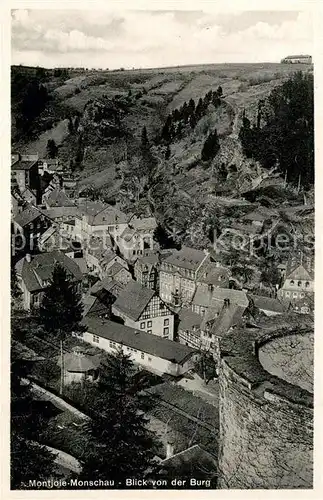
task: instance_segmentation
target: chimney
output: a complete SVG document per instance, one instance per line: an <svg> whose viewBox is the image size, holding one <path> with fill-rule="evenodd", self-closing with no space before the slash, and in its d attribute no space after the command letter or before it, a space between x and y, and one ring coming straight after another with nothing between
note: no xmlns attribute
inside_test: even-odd
<svg viewBox="0 0 323 500"><path fill-rule="evenodd" d="M166 458L169 458L173 456L174 454L174 447L172 443L167 442L166 447Z"/></svg>
<svg viewBox="0 0 323 500"><path fill-rule="evenodd" d="M28 252L25 256L25 258L26 262L30 263L31 261L31 256Z"/></svg>
<svg viewBox="0 0 323 500"><path fill-rule="evenodd" d="M228 308L230 304L230 300L227 298L225 299L224 300L224 307L227 308Z"/></svg>

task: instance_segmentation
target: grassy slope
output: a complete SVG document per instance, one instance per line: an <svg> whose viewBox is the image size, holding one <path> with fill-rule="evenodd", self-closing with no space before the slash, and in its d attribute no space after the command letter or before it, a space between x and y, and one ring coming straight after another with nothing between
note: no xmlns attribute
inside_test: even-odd
<svg viewBox="0 0 323 500"><path fill-rule="evenodd" d="M105 97L126 96L131 92L132 105L123 119L123 125L136 141L140 138L140 134L143 126L147 127L149 137L154 138L160 129L167 113L192 98L196 101L210 90L222 86L225 99L223 105L216 111L209 106L208 115L199 122L194 132L174 143L171 148L171 157L166 166L169 175L169 171L180 196L205 198L220 184L216 174L217 167L223 162L227 165L234 163L238 170L237 175L228 178L227 184L230 191L237 195L241 186L250 187L250 181L258 177L262 169L243 158L237 135L240 127L242 112L245 107L249 117L254 120L258 99L265 96L293 72L300 69L309 70L309 66L299 65L261 64L223 64L214 65L144 70L87 73L75 76L57 86L52 82L59 116L61 109L71 114L82 113L89 100L101 100ZM117 167L119 152L124 149L124 141L118 139L97 145L91 142L85 145L85 152L81 174L82 184L93 184L97 186L112 186L120 177ZM59 156L64 164L75 155L77 144L75 138L68 135L65 122L57 117L57 126L41 134L38 140L30 142L20 149L30 151L38 150L42 156L48 139L53 137L60 146ZM207 168L198 164L192 168L192 163L199 158L202 146L208 131L216 127L220 136L221 150L214 162ZM135 95L144 89L146 93L139 98Z"/></svg>

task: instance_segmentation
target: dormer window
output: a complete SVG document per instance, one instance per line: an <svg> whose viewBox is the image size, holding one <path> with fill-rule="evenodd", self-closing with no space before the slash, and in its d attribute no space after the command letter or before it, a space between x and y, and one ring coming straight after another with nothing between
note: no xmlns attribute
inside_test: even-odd
<svg viewBox="0 0 323 500"><path fill-rule="evenodd" d="M294 280L291 280L290 283L292 285L294 285Z"/></svg>
<svg viewBox="0 0 323 500"><path fill-rule="evenodd" d="M301 280L298 281L298 286L300 287L302 284Z"/></svg>
<svg viewBox="0 0 323 500"><path fill-rule="evenodd" d="M306 280L305 286L308 287L309 287L310 283L307 281Z"/></svg>

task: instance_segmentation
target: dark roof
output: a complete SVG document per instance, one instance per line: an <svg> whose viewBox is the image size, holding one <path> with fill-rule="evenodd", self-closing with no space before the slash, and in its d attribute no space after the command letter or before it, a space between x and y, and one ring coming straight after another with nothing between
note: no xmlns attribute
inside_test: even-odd
<svg viewBox="0 0 323 500"><path fill-rule="evenodd" d="M188 247L182 247L181 250L175 250L174 253L165 259L165 263L180 267L191 270L196 270L203 260L205 259L206 255L203 251Z"/></svg>
<svg viewBox="0 0 323 500"><path fill-rule="evenodd" d="M101 280L97 281L91 288L90 291L91 295L96 295L98 291L105 290L110 293L116 297L121 293L125 286L125 285L117 281L116 281L109 276L108 276Z"/></svg>
<svg viewBox="0 0 323 500"><path fill-rule="evenodd" d="M119 311L125 314L129 317L136 321L139 317L150 301L155 294L155 291L142 286L139 282L132 281L127 284L123 290L119 295L114 305Z"/></svg>
<svg viewBox="0 0 323 500"><path fill-rule="evenodd" d="M46 203L51 207L70 207L75 206L72 200L67 196L65 192L58 188L57 188L50 192L50 193L46 198Z"/></svg>
<svg viewBox="0 0 323 500"><path fill-rule="evenodd" d="M62 252L58 251L53 251L32 256L30 263L24 258L17 262L17 272L21 271L21 275L27 289L31 292L43 289L42 280L46 281L51 279L55 264L58 263L62 265L67 271L73 275L74 279L78 281L82 280L82 274L77 264Z"/></svg>
<svg viewBox="0 0 323 500"><path fill-rule="evenodd" d="M183 309L178 313L179 319L179 324L178 329L181 330L191 330L194 326L198 327L201 325L203 318L199 314L195 313L189 309Z"/></svg>
<svg viewBox="0 0 323 500"><path fill-rule="evenodd" d="M85 326L89 332L112 341L128 346L143 352L172 362L181 364L196 351L192 348L167 339L128 327L124 325L107 320L87 316L82 320L81 324Z"/></svg>
<svg viewBox="0 0 323 500"><path fill-rule="evenodd" d="M119 271L124 270L128 271L129 275L131 273L123 266L118 262L116 262L112 264L112 266L107 269L106 270L107 275L112 277L116 275Z"/></svg>
<svg viewBox="0 0 323 500"><path fill-rule="evenodd" d="M41 211L31 205L26 208L26 209L19 213L17 215L13 221L21 227L24 227L35 220L39 217L43 215Z"/></svg>
<svg viewBox="0 0 323 500"><path fill-rule="evenodd" d="M34 165L38 163L38 160L32 160L28 161L24 160L19 160L12 165L12 170L30 170Z"/></svg>
<svg viewBox="0 0 323 500"><path fill-rule="evenodd" d="M266 310L279 313L283 313L285 311L285 307L283 305L278 299L274 298L255 295L249 294L248 298L253 301L255 306L260 309L262 310Z"/></svg>

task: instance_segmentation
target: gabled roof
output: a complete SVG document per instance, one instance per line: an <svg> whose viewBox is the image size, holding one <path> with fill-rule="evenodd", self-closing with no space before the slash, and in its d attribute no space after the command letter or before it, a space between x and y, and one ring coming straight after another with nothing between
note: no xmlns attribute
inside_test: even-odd
<svg viewBox="0 0 323 500"><path fill-rule="evenodd" d="M91 287L90 292L92 295L96 295L99 291L104 290L105 290L110 293L116 297L121 293L125 286L125 285L115 280L109 276L106 276L102 281L98 281Z"/></svg>
<svg viewBox="0 0 323 500"><path fill-rule="evenodd" d="M203 265L198 272L197 282L201 282L207 284L220 285L227 281L231 275L230 269L223 267L218 266L213 262L208 262L205 268Z"/></svg>
<svg viewBox="0 0 323 500"><path fill-rule="evenodd" d="M29 205L26 209L18 213L14 219L14 222L18 225L23 228L24 227L35 220L39 217L43 215L43 214L40 210L35 207L31 205Z"/></svg>
<svg viewBox="0 0 323 500"><path fill-rule="evenodd" d="M88 316L82 320L81 324L86 327L87 331L91 333L126 346L131 347L145 353L176 363L181 364L194 354L194 349L176 342L125 326L121 324L99 318Z"/></svg>
<svg viewBox="0 0 323 500"><path fill-rule="evenodd" d="M201 325L203 318L189 309L184 309L184 308L179 311L178 315L179 317L179 321L178 330L190 330L197 326L197 329Z"/></svg>
<svg viewBox="0 0 323 500"><path fill-rule="evenodd" d="M142 286L141 284L135 281L131 281L125 286L123 290L119 295L115 303L114 302L114 307L119 311L135 321L137 321L142 313L149 303L152 298L155 294L155 291Z"/></svg>
<svg viewBox="0 0 323 500"><path fill-rule="evenodd" d="M115 262L113 265L106 270L107 276L112 277L113 277L119 273L120 271L125 270L130 274L130 272L123 266L118 262Z"/></svg>
<svg viewBox="0 0 323 500"><path fill-rule="evenodd" d="M78 373L86 373L97 369L100 363L99 357L93 356L87 356L82 353L77 354L73 353L64 353L64 369L69 372ZM58 360L58 364L60 367L60 357Z"/></svg>
<svg viewBox="0 0 323 500"><path fill-rule="evenodd" d="M175 250L172 255L171 255L164 260L165 263L173 265L179 267L191 270L196 270L202 262L206 257L206 254L201 250L197 250L193 248L183 246L180 250Z"/></svg>
<svg viewBox="0 0 323 500"><path fill-rule="evenodd" d="M88 217L88 223L93 226L98 225L112 225L120 223L126 223L129 217L117 208L110 205L107 205L101 202L92 202L82 201L78 206L80 213Z"/></svg>
<svg viewBox="0 0 323 500"><path fill-rule="evenodd" d="M46 216L51 219L53 219L63 217L78 217L79 215L78 208L75 206L58 206L56 207L52 207L48 209L42 209L41 212Z"/></svg>
<svg viewBox="0 0 323 500"><path fill-rule="evenodd" d="M70 207L75 206L75 205L71 199L67 196L65 192L58 188L55 188L46 198L46 202L48 206L53 207Z"/></svg>
<svg viewBox="0 0 323 500"><path fill-rule="evenodd" d="M290 280L305 280L312 281L313 279L313 273L306 270L304 265L301 264L288 273L290 274L286 274L286 278Z"/></svg>
<svg viewBox="0 0 323 500"><path fill-rule="evenodd" d="M223 307L219 315L214 321L212 327L212 332L215 336L220 337L224 336L228 331L232 327L238 325L242 318L243 312L244 314L245 307L235 304L231 303L227 306L223 306Z"/></svg>
<svg viewBox="0 0 323 500"><path fill-rule="evenodd" d="M282 313L285 311L285 307L283 305L278 299L274 298L255 295L250 294L248 295L249 299L253 301L255 306L260 309L265 311L265 310L274 312L278 313Z"/></svg>
<svg viewBox="0 0 323 500"><path fill-rule="evenodd" d="M12 164L12 170L16 171L20 170L21 171L27 171L31 169L32 167L38 163L38 160L19 160Z"/></svg>
<svg viewBox="0 0 323 500"><path fill-rule="evenodd" d="M82 280L82 274L76 263L62 252L57 251L48 252L32 256L30 263L24 258L17 262L17 273L21 274L23 282L24 282L27 289L30 292L41 290L44 288L42 281L50 280L56 263L61 265L72 275L74 279L78 281Z"/></svg>
<svg viewBox="0 0 323 500"><path fill-rule="evenodd" d="M229 299L230 303L232 303L247 307L249 302L245 291L226 288L214 288L212 292L208 293L205 292L205 287L201 285L197 285L197 288L193 298L193 304L200 305L206 307L214 307L218 309L221 308L223 303L225 299Z"/></svg>

